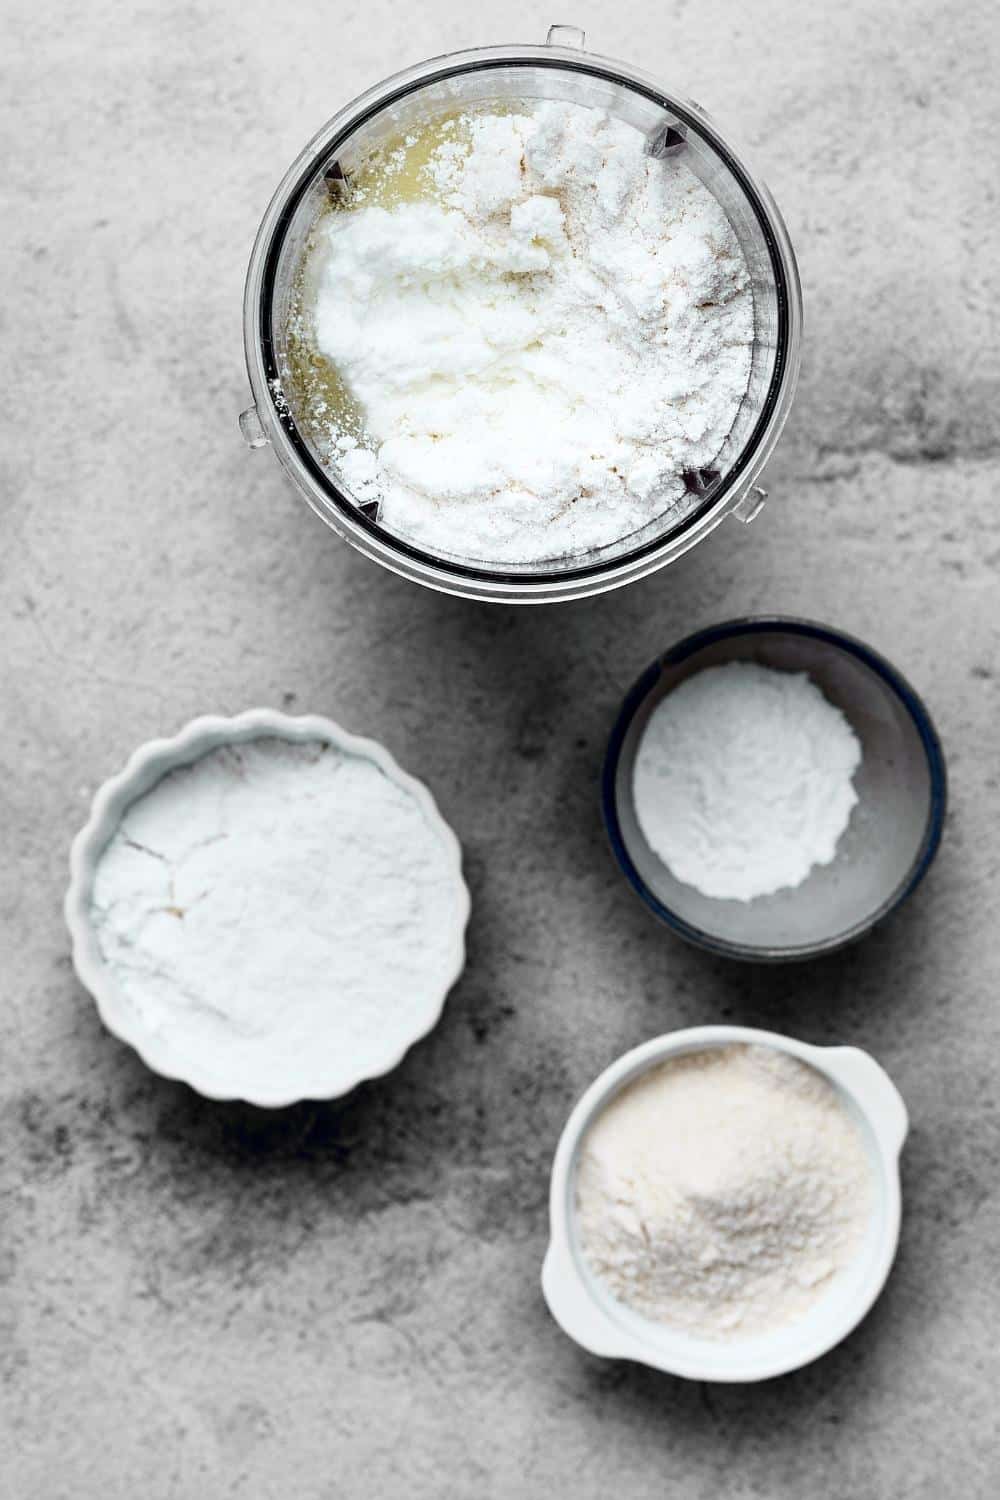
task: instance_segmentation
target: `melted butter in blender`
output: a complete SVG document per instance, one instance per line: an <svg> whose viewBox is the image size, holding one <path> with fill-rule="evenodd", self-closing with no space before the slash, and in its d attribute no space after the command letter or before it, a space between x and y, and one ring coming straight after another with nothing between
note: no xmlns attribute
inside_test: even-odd
<svg viewBox="0 0 1000 1500"><path fill-rule="evenodd" d="M439 195L427 168L434 153L446 143L468 142L468 113L452 111L436 117L421 126L393 139L368 156L358 169L350 174L349 184L334 211L348 211L363 206L374 206L390 209L401 203L425 200L439 201Z"/></svg>
<svg viewBox="0 0 1000 1500"><path fill-rule="evenodd" d="M368 446L363 413L336 369L315 346L309 309L313 294L308 273L317 236L330 217L370 207L390 209L404 202L440 201L440 194L427 168L434 153L445 144L469 142L470 113L467 109L445 112L382 143L356 167L350 166L342 185L331 189L330 199L319 214L307 240L294 287L290 310L285 358L284 389L300 428L325 458L335 460L330 437L347 436ZM507 101L481 105L483 112L495 115L514 113L516 107Z"/></svg>

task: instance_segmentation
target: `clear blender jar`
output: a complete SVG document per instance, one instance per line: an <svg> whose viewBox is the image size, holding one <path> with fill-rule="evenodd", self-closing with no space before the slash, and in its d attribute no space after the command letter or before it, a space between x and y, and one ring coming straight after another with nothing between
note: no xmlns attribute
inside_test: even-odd
<svg viewBox="0 0 1000 1500"><path fill-rule="evenodd" d="M546 45L506 45L452 54L416 65L367 91L328 122L293 163L268 207L254 245L244 294L244 341L254 404L239 417L243 436L251 448L269 445L310 505L335 532L366 555L402 576L443 591L489 602L554 603L616 588L661 568L698 543L730 513L747 522L760 510L765 495L756 483L787 418L797 380L801 345L801 291L795 259L783 221L770 195L699 105L675 96L637 68L584 51L584 34L571 27L551 27ZM605 110L644 133L651 157L683 153L685 163L721 203L739 240L751 277L755 313L750 380L735 422L712 466L687 477L686 495L641 529L595 551L515 567L424 550L384 525L377 505L359 503L307 430L291 379L290 331L298 281L310 231L344 181L381 147L449 112L551 98Z"/></svg>

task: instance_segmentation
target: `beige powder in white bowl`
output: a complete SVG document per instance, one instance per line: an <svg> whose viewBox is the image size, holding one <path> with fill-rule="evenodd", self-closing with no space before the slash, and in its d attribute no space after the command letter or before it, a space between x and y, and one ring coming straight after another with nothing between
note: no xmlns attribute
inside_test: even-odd
<svg viewBox="0 0 1000 1500"><path fill-rule="evenodd" d="M468 902L457 843L422 785L404 774L381 747L346 734L327 719L293 718L257 711L232 720L198 720L178 737L142 748L122 775L99 792L90 823L75 844L67 910L78 973L94 994L108 1028L132 1044L155 1071L184 1079L209 1096L278 1105L303 1097L333 1097L390 1068L437 1020L447 991L462 969Z"/></svg>
<svg viewBox="0 0 1000 1500"><path fill-rule="evenodd" d="M593 1354L634 1360L691 1379L743 1382L764 1379L798 1368L829 1350L853 1329L878 1297L892 1266L900 1228L899 1156L907 1131L907 1111L893 1083L871 1056L852 1046L819 1047L753 1028L707 1025L657 1037L621 1056L594 1081L570 1114L556 1150L550 1189L550 1241L542 1272L543 1292L552 1315L570 1337Z"/></svg>
<svg viewBox="0 0 1000 1500"><path fill-rule="evenodd" d="M669 1060L634 1079L595 1119L582 1143L576 1179L580 1241L587 1264L614 1296L646 1317L698 1336L725 1339L769 1332L802 1318L826 1294L860 1252L873 1208L873 1175L861 1130L830 1083L813 1068L779 1049L739 1043L692 1052Z"/></svg>

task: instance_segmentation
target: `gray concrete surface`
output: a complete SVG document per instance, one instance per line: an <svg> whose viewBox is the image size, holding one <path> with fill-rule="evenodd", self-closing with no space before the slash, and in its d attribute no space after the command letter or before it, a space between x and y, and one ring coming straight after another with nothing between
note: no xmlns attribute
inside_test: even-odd
<svg viewBox="0 0 1000 1500"><path fill-rule="evenodd" d="M529 6L215 3L81 6L6 0L2 91L4 283L2 862L0 1492L6 1500L503 1496L929 1499L993 1495L997 1479L1000 983L997 773L1000 414L996 165L998 22L991 4L889 0L580 4L569 17ZM540 38L549 19L580 20L595 45L679 80L745 140L782 204L802 260L808 348L799 401L768 478L775 500L749 532L729 523L685 563L622 594L546 612L508 612L437 597L390 577L337 543L285 485L272 456L242 449L241 278L258 219L274 184L310 132L344 100L406 62L469 43ZM68 844L95 788L139 742L202 712L255 704L321 711L384 741L432 786L466 846L474 903L469 967L438 1030L392 1075L347 1103L269 1114L209 1104L155 1077L105 1033L70 971L60 911ZM901 1254L886 1293L857 1334L810 1370L758 1388L703 1388L582 1355L548 1320L538 1290L549 1156L571 1101L619 1050L668 1027L721 1019L764 1024L816 1041L857 1040L891 1069L912 1109ZM774 973L717 962L681 947L655 926L619 879L604 845L595 792L603 745L622 690L657 651L686 629L746 610L805 611L866 636L910 673L936 713L951 761L953 812L938 866L908 908L862 947L817 965Z"/></svg>

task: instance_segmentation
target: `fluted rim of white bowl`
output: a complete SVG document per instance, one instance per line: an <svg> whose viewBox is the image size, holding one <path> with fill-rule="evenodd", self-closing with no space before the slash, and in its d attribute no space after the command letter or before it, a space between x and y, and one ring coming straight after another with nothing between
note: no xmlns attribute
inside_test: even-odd
<svg viewBox="0 0 1000 1500"><path fill-rule="evenodd" d="M593 1081L572 1110L561 1135L553 1162L549 1196L550 1240L542 1268L542 1290L551 1315L567 1335L588 1352L604 1357L626 1359L688 1379L737 1383L755 1382L790 1372L814 1361L843 1341L865 1317L884 1288L896 1256L901 1220L899 1158L909 1127L907 1108L892 1079L869 1053L852 1045L817 1046L762 1029L725 1025L707 1025L665 1033L623 1053ZM702 1341L694 1357L677 1357L640 1338L612 1317L585 1282L572 1244L569 1190L579 1145L587 1129L612 1096L639 1074L673 1056L736 1043L775 1047L812 1066L848 1096L869 1127L881 1169L880 1199L884 1216L878 1248L855 1300L844 1307L841 1318L823 1320L810 1314L801 1321L801 1336L792 1352L748 1361L738 1345Z"/></svg>
<svg viewBox="0 0 1000 1500"><path fill-rule="evenodd" d="M389 751L377 741L349 733L333 720L319 715L292 715L256 707L233 716L207 715L194 718L173 736L152 739L136 747L121 770L106 780L93 796L88 819L71 843L70 879L64 902L64 916L71 940L72 963L78 979L94 1000L102 1023L111 1034L132 1048L151 1071L169 1080L186 1083L202 1096L217 1102L241 1101L264 1108L282 1108L306 1099L320 1101L343 1097L363 1082L384 1076L398 1066L409 1050L438 1024L448 995L466 967L465 934L472 902L462 871L462 849L454 832L443 818L428 786L402 769ZM128 807L173 769L189 764L221 745L270 737L301 743L320 740L374 764L389 779L413 797L450 858L454 902L452 959L439 995L435 990L418 1022L401 1045L388 1049L382 1065L354 1072L340 1065L328 1088L302 1090L277 1085L274 1090L240 1089L220 1083L197 1059L180 1060L162 1040L146 1032L112 976L102 956L89 911L96 866Z"/></svg>

